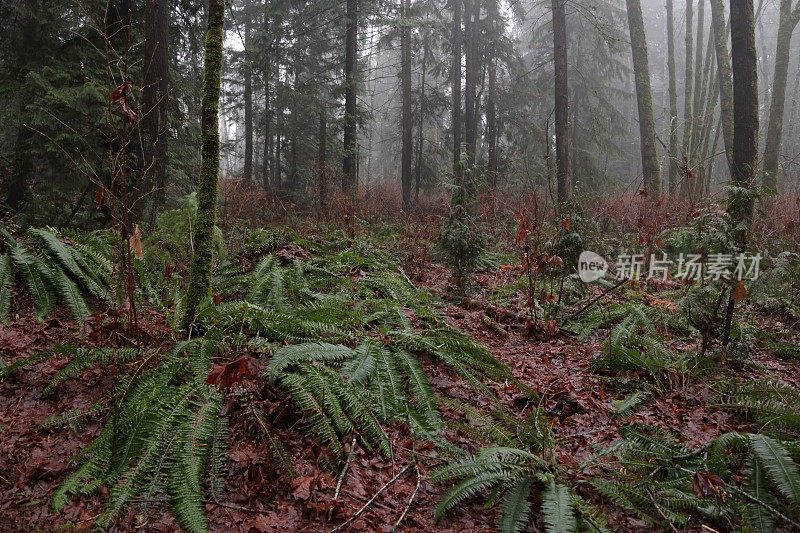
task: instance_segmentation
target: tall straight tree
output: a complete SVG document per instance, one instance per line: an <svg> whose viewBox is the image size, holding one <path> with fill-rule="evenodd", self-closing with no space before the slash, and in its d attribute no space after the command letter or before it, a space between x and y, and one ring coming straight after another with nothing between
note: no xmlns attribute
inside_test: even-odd
<svg viewBox="0 0 800 533"><path fill-rule="evenodd" d="M194 252L192 257L189 282L186 298L186 309L183 325L187 331L191 330L199 305L209 296L213 253L213 238L217 215L219 168L219 105L224 39L224 0L209 0L208 18L205 42L204 75L201 120L201 137L202 141L200 173L197 192L198 208L194 223Z"/></svg>
<svg viewBox="0 0 800 533"><path fill-rule="evenodd" d="M453 6L453 20L451 40L452 44L451 82L452 104L451 116L453 140L453 169L456 180L460 184L462 174L461 163L462 104L461 100L462 84L462 10L463 0L452 0Z"/></svg>
<svg viewBox="0 0 800 533"><path fill-rule="evenodd" d="M552 11L554 54L554 64L555 82L554 86L555 104L556 163L557 189L557 199L560 204L566 203L570 198L572 185L571 181L570 153L568 136L569 128L569 110L566 19L566 0L552 0Z"/></svg>
<svg viewBox="0 0 800 533"><path fill-rule="evenodd" d="M147 0L145 18L145 38L144 83L142 93L142 101L143 113L141 123L143 137L142 194L152 196L148 224L150 228L154 225L155 217L163 200L166 175L167 143L167 113L169 106L169 34L170 14L169 3L157 0ZM145 197L136 200L134 222L139 222L144 211Z"/></svg>
<svg viewBox="0 0 800 533"><path fill-rule="evenodd" d="M747 236L752 219L753 201L749 194L743 194L743 190L750 189L754 186L757 164L759 120L758 99L758 64L755 39L755 29L753 0L730 0L732 73L733 82L734 130L733 149L732 182L735 187L731 190L728 210L735 228L735 243L739 251L743 252L747 244ZM731 293L726 310L723 345L727 345L730 335L731 324L735 301Z"/></svg>
<svg viewBox="0 0 800 533"><path fill-rule="evenodd" d="M245 139L244 162L242 178L244 182L249 184L253 178L253 95L252 76L253 72L252 65L253 51L251 48L251 35L252 17L251 0L246 0L244 7L244 55L243 59L244 75L244 121Z"/></svg>
<svg viewBox="0 0 800 533"><path fill-rule="evenodd" d="M686 0L685 56L684 108L682 152L684 160L684 165L688 167L690 163L691 137L693 116L693 107L692 103L693 93L693 83L694 79L693 70L693 60L692 56L693 46L693 35L692 31L693 25L693 0ZM689 183L687 182L688 176L687 172L682 179L681 186L681 194L688 197Z"/></svg>
<svg viewBox="0 0 800 533"><path fill-rule="evenodd" d="M627 12L631 44L639 118L640 144L644 185L652 201L656 199L661 195L660 169L656 144L655 123L653 111L651 87L646 38L640 0L626 0Z"/></svg>
<svg viewBox="0 0 800 533"><path fill-rule="evenodd" d="M674 30L674 9L673 0L666 0L667 52L668 82L669 114L670 118L669 129L669 144L668 185L670 194L674 194L678 181L678 128L676 74L675 57Z"/></svg>
<svg viewBox="0 0 800 533"><path fill-rule="evenodd" d="M357 185L357 85L356 72L358 25L358 0L346 0L345 64L345 107L343 137L344 150L343 165L343 178L342 189L347 192L354 193Z"/></svg>
<svg viewBox="0 0 800 533"><path fill-rule="evenodd" d="M480 0L465 0L465 49L464 116L466 161L469 168L474 167L477 148L477 117L478 105L477 90L480 72L479 41L480 37L479 28L481 5Z"/></svg>
<svg viewBox="0 0 800 533"><path fill-rule="evenodd" d="M782 137L783 121L790 54L791 37L800 19L800 0L792 10L791 0L781 0L780 4L779 25L775 57L775 61L766 142L764 154L764 185L775 189L778 183L779 157Z"/></svg>
<svg viewBox="0 0 800 533"><path fill-rule="evenodd" d="M732 164L733 146L733 92L731 66L727 43L729 33L725 18L725 12L723 0L710 0L712 19L712 23L717 65L717 77L719 82L720 108L720 119L729 170Z"/></svg>
<svg viewBox="0 0 800 533"><path fill-rule="evenodd" d="M411 32L409 21L410 0L401 0L401 86L402 92L401 131L402 144L401 153L402 204L404 212L409 213L411 209L411 199L412 177L411 171L412 159L412 128L411 105Z"/></svg>

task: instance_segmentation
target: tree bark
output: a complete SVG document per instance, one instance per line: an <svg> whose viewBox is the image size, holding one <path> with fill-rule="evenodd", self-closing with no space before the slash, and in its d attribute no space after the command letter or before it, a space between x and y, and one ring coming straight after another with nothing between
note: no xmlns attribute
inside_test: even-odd
<svg viewBox="0 0 800 533"><path fill-rule="evenodd" d="M187 331L191 331L198 310L202 302L209 296L213 255L213 237L217 214L219 169L219 106L224 38L224 0L209 0L208 18L205 45L203 96L201 118L201 135L202 141L200 175L198 183L198 208L194 223L194 251L191 263L189 283L186 296L186 312L183 325Z"/></svg>
<svg viewBox="0 0 800 533"><path fill-rule="evenodd" d="M777 188L778 183L779 159L782 136L785 101L790 55L790 49L792 33L800 20L800 1L792 11L791 7L791 0L780 0L780 13L772 88L766 142L764 153L764 187Z"/></svg>
<svg viewBox="0 0 800 533"><path fill-rule="evenodd" d="M327 213L328 194L327 173L327 117L324 109L320 111L319 120L319 127L317 167L317 175L319 207L320 214L325 218Z"/></svg>
<svg viewBox="0 0 800 533"><path fill-rule="evenodd" d="M463 0L452 0L453 4L452 51L451 79L452 107L451 114L453 141L453 170L456 182L460 184L462 180L461 151L462 107L461 97L462 87L461 70L462 58L462 10Z"/></svg>
<svg viewBox="0 0 800 533"><path fill-rule="evenodd" d="M692 103L693 91L693 60L692 56L693 46L693 35L692 31L693 27L693 0L686 0L686 19L685 42L685 69L683 135L682 148L683 166L688 168L690 165L691 135L692 131L693 109ZM689 187L688 178L688 172L681 179L681 193L685 198L688 194Z"/></svg>
<svg viewBox="0 0 800 533"><path fill-rule="evenodd" d="M652 104L652 97L646 38L640 0L626 0L627 11L632 52L639 118L640 144L644 185L652 201L656 200L661 194L660 172L655 133L655 123Z"/></svg>
<svg viewBox="0 0 800 533"><path fill-rule="evenodd" d="M145 21L146 29L144 75L144 85L142 93L143 116L141 123L143 138L143 155L142 197L136 199L134 222L140 222L144 210L146 196L151 196L151 203L147 227L152 228L159 209L163 204L166 182L169 93L169 35L170 15L169 2L165 0L147 0Z"/></svg>
<svg viewBox="0 0 800 533"><path fill-rule="evenodd" d="M346 15L347 19L345 41L345 109L343 139L344 148L343 167L343 178L342 189L351 194L355 192L357 181L357 95L356 64L357 58L358 6L358 0L346 0Z"/></svg>
<svg viewBox="0 0 800 533"><path fill-rule="evenodd" d="M717 77L719 84L720 106L720 118L729 172L732 164L733 146L733 92L731 66L728 48L729 27L725 21L725 13L723 0L711 0L712 21L717 65Z"/></svg>
<svg viewBox="0 0 800 533"><path fill-rule="evenodd" d="M734 120L734 143L732 183L737 187L750 189L754 186L757 164L758 134L759 123L758 100L757 57L754 30L754 13L752 0L731 0L731 25ZM735 198L731 203L731 212L734 223L748 227L752 216L752 199ZM740 230L737 244L743 248L746 243L746 230Z"/></svg>
<svg viewBox="0 0 800 533"><path fill-rule="evenodd" d="M244 5L244 55L243 59L244 65L244 122L245 138L244 161L242 178L244 182L248 184L252 182L253 176L253 104L252 75L252 53L250 39L252 20L251 0L247 0Z"/></svg>
<svg viewBox="0 0 800 533"><path fill-rule="evenodd" d="M569 107L566 20L566 0L552 0L554 56L554 80L556 155L557 201L562 205L570 200L572 185L568 134L569 130Z"/></svg>
<svg viewBox="0 0 800 533"><path fill-rule="evenodd" d="M474 168L477 148L477 92L479 68L478 45L479 36L478 29L478 22L480 15L480 0L466 0L465 19L465 92L464 98L466 163L469 169Z"/></svg>
<svg viewBox="0 0 800 533"><path fill-rule="evenodd" d="M497 59L492 55L489 59L490 63L488 77L488 95L486 107L486 117L487 125L486 130L488 150L487 173L491 187L495 188L497 184L498 161L497 144L498 140L496 103L497 95Z"/></svg>
<svg viewBox="0 0 800 533"><path fill-rule="evenodd" d="M676 76L674 35L674 11L673 0L666 0L667 22L667 56L668 78L669 108L670 117L669 134L669 144L668 185L670 194L675 194L678 181L679 172L678 155L678 122Z"/></svg>
<svg viewBox="0 0 800 533"><path fill-rule="evenodd" d="M411 88L411 34L408 17L410 4L410 0L401 0L401 88L402 95L401 128L402 145L401 150L401 169L402 203L403 211L407 213L411 211L411 200L412 178L411 171L413 146L412 145Z"/></svg>
<svg viewBox="0 0 800 533"><path fill-rule="evenodd" d="M749 192L743 195L743 189L750 189L754 186L757 162L759 118L758 101L758 63L756 50L753 0L730 0L734 122L732 181L735 188L731 190L728 209L735 229L734 240L739 252L743 252L747 245L747 237L752 219L753 207L753 200ZM736 303L731 292L726 309L722 345L727 346L729 340L733 313Z"/></svg>

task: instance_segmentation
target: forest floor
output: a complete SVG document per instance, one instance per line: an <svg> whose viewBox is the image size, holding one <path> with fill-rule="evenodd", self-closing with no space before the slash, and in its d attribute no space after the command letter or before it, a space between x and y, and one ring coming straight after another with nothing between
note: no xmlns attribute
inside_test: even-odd
<svg viewBox="0 0 800 533"><path fill-rule="evenodd" d="M580 466L595 452L618 439L620 424L644 423L676 432L687 447L700 447L724 432L757 430L750 421L714 405L714 374L698 381L671 375L667 386L629 416L613 416L613 402L622 398L603 376L589 369L590 361L598 355L608 330L600 330L583 340L565 330L531 336L523 322L487 316L495 289L517 282L518 273L495 266L474 275L475 291L467 303L449 299L448 272L443 266L429 262L424 278L413 282L442 297L440 310L448 322L484 345L513 371L513 376L539 394L539 405L530 405L530 400L511 384L491 384L508 413L521 419L536 406L545 409L556 438L556 460L566 471L579 495L601 506L613 531L644 531L653 529L633 514L603 502L586 480L597 468ZM355 516L366 504L366 509L344 529L351 531L391 531L402 515L399 531L495 531L496 508L485 509L478 499L456 507L435 526L432 514L446 487L430 484L426 474L443 463L434 446L414 441L402 426L387 429L396 454L392 460L359 447L350 459L337 496L338 472L325 464L321 447L295 424L280 428L280 437L291 453L296 476L290 478L275 465L251 417L242 416L242 406L231 403L224 408L231 420L231 445L224 493L211 495L206 503L212 531L270 532L275 531L330 531ZM55 358L40 363L0 383L0 531L90 530L108 491L72 501L59 515L50 510L50 497L70 469L70 459L99 433L107 417L101 413L80 428L45 428L47 417L72 409L84 411L109 393L116 369L95 367L60 385L54 395L42 397L42 390L68 359ZM40 323L33 319L33 303L13 310L11 322L0 326L0 350L7 364L61 344L79 343L93 336L92 322L79 325L62 309ZM781 360L761 348L752 354L753 365L734 370L733 379L744 381L778 379L800 388L800 360ZM111 531L173 531L178 528L166 502L141 501L118 521ZM487 408L456 375L429 362L423 363L437 394ZM250 358L255 370L248 387L257 393L259 406L273 418L280 418L287 400L262 378L266 361ZM786 330L785 318L765 315L748 308L748 319L765 331ZM172 334L158 311L146 310L144 319L153 336L169 342ZM695 340L669 339L670 347L677 352L696 349ZM449 431L448 440L469 449L477 447L468 437ZM510 312L525 316L523 296L510 299ZM626 300L625 291L616 291L594 305L603 306L608 299ZM533 531L544 529L539 516L530 523ZM444 417L461 416L443 408ZM652 305L664 305L657 297Z"/></svg>

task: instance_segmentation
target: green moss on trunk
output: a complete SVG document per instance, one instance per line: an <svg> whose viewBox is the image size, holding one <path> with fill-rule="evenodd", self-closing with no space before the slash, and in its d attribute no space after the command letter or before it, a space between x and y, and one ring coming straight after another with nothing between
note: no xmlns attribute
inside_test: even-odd
<svg viewBox="0 0 800 533"><path fill-rule="evenodd" d="M204 299L209 296L213 250L213 234L217 214L219 167L219 147L218 118L224 35L224 0L210 0L205 45L205 68L201 120L202 138L201 163L198 187L198 209L194 224L194 253L192 258L189 285L187 292L184 325L187 331L191 326L198 308Z"/></svg>

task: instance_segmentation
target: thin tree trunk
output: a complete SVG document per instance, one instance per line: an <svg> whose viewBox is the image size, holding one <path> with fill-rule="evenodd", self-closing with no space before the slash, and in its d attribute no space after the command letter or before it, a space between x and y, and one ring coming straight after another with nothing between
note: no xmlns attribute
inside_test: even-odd
<svg viewBox="0 0 800 533"><path fill-rule="evenodd" d="M419 197L421 176L422 160L424 145L424 124L426 112L426 102L425 98L426 80L426 74L429 50L429 31L426 27L426 30L423 47L423 56L421 69L420 94L420 108L418 126L417 153L415 185L415 203L419 206ZM426 23L428 19L428 13L426 9Z"/></svg>
<svg viewBox="0 0 800 533"><path fill-rule="evenodd" d="M452 0L453 4L452 51L451 79L452 89L452 105L451 116L453 139L453 170L456 182L460 184L462 180L461 151L462 110L461 95L462 89L461 85L462 43L462 32L461 25L463 0Z"/></svg>
<svg viewBox="0 0 800 533"><path fill-rule="evenodd" d="M794 10L791 9L791 0L781 0L779 24L775 57L775 63L765 149L764 154L764 187L777 188L778 183L779 161L783 124L783 120L790 55L790 49L792 33L800 20L800 2L796 5Z"/></svg>
<svg viewBox="0 0 800 533"><path fill-rule="evenodd" d="M169 35L170 13L169 6L156 0L147 0L145 22L146 27L144 81L142 103L144 112L141 123L143 138L143 161L142 192L144 196L137 198L134 211L134 222L141 222L144 211L146 196L151 196L151 204L147 226L152 229L158 211L163 202L166 172L169 95Z"/></svg>
<svg viewBox="0 0 800 533"><path fill-rule="evenodd" d="M242 178L244 182L248 184L252 182L253 176L253 143L254 139L253 128L253 101L252 78L252 53L250 40L252 20L251 0L247 0L244 5L244 54L243 58L244 66L244 129L245 143L243 173Z"/></svg>
<svg viewBox="0 0 800 533"><path fill-rule="evenodd" d="M667 55L668 77L669 107L670 116L669 135L669 147L668 184L670 194L674 194L677 186L679 173L678 154L678 129L676 75L674 35L674 15L673 0L666 0L667 22Z"/></svg>
<svg viewBox="0 0 800 533"><path fill-rule="evenodd" d="M566 0L552 0L554 52L554 63L555 81L554 85L555 105L556 161L557 191L557 201L562 205L570 199L572 186L568 135L569 129L569 110L567 46L566 21Z"/></svg>
<svg viewBox="0 0 800 533"><path fill-rule="evenodd" d="M723 139L729 171L732 163L733 147L733 94L731 66L728 48L729 26L725 20L725 12L723 0L711 0L712 23L717 63L717 76L719 83L720 105L720 118L722 126Z"/></svg>
<svg viewBox="0 0 800 533"><path fill-rule="evenodd" d="M345 110L343 142L344 146L343 169L343 179L342 190L354 194L357 183L357 84L356 74L358 25L358 0L346 0L346 14L345 57Z"/></svg>
<svg viewBox="0 0 800 533"><path fill-rule="evenodd" d="M695 55L694 64L694 74L693 103L692 102L693 115L690 142L690 153L689 158L692 163L698 151L698 147L700 140L698 138L700 131L699 125L702 121L702 116L701 114L703 102L701 97L704 72L703 50L704 46L704 24L705 0L698 0L696 26L696 37L694 43L694 51ZM696 182L691 184L693 189Z"/></svg>
<svg viewBox="0 0 800 533"><path fill-rule="evenodd" d="M402 97L401 130L402 145L401 150L401 168L402 204L404 212L411 213L411 191L412 187L411 174L413 142L412 135L411 96L411 33L408 20L410 4L409 0L401 0L401 87Z"/></svg>
<svg viewBox="0 0 800 533"><path fill-rule="evenodd" d="M693 0L686 0L686 20L685 43L685 69L683 135L682 149L683 159L683 167L690 168L690 156L693 112L692 100L693 90L693 61L692 57L693 47L693 26L692 22L693 18ZM685 173L681 182L681 192L683 197L688 196L689 185L688 180L688 173Z"/></svg>
<svg viewBox="0 0 800 533"><path fill-rule="evenodd" d="M193 227L194 252L192 257L189 283L186 295L186 312L183 325L186 330L190 331L201 303L209 296L213 253L213 238L217 215L219 168L219 106L224 38L224 0L209 0L208 20L205 45L203 99L202 103L201 134L202 142L200 175L198 185L198 208Z"/></svg>
<svg viewBox="0 0 800 533"><path fill-rule="evenodd" d="M478 21L480 13L480 0L466 0L465 19L465 89L464 103L465 111L465 144L467 167L471 170L475 164L477 145L477 93L479 66L478 51Z"/></svg>
<svg viewBox="0 0 800 533"><path fill-rule="evenodd" d="M317 162L317 173L319 208L319 213L326 219L328 198L327 169L327 117L324 109L320 112L319 121L318 153Z"/></svg>
<svg viewBox="0 0 800 533"><path fill-rule="evenodd" d="M652 103L652 97L646 38L640 0L626 0L627 11L633 60L639 119L640 144L644 185L652 201L656 200L661 194L660 172L656 143L655 124Z"/></svg>
<svg viewBox="0 0 800 533"><path fill-rule="evenodd" d="M489 67L488 84L488 96L486 108L488 153L487 171L490 185L494 189L497 185L498 159L497 148L498 137L497 128L497 114L496 109L497 87L497 58L492 54L489 59L490 63Z"/></svg>

